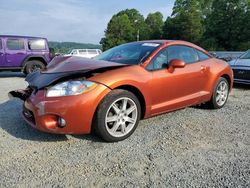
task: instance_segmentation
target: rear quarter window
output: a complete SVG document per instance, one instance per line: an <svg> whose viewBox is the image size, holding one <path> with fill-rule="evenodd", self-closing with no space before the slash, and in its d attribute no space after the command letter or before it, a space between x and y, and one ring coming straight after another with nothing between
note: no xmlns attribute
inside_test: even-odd
<svg viewBox="0 0 250 188"><path fill-rule="evenodd" d="M41 39L33 39L28 41L28 46L30 50L45 50L46 48L46 44L45 40Z"/></svg>
<svg viewBox="0 0 250 188"><path fill-rule="evenodd" d="M10 50L20 50L24 49L24 43L23 39L7 39L7 48Z"/></svg>

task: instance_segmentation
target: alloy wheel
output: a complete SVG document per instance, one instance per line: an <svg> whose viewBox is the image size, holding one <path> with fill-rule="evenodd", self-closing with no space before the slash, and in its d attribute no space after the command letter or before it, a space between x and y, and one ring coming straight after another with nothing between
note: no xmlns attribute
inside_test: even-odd
<svg viewBox="0 0 250 188"><path fill-rule="evenodd" d="M125 97L123 97L118 99L110 105L106 114L105 121L106 128L110 135L114 136L115 137L121 137L125 136L130 133L130 132L136 124L138 113L137 105L135 103L132 99Z"/></svg>
<svg viewBox="0 0 250 188"><path fill-rule="evenodd" d="M223 81L221 81L217 87L216 94L216 102L219 106L223 106L226 102L228 97L229 89L227 82Z"/></svg>

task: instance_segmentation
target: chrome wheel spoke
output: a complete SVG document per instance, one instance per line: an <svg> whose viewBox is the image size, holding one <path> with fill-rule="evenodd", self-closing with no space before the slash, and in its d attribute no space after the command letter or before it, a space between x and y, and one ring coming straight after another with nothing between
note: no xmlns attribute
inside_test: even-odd
<svg viewBox="0 0 250 188"><path fill-rule="evenodd" d="M112 106L112 107L114 110L117 115L120 111L120 110L116 104L114 103Z"/></svg>
<svg viewBox="0 0 250 188"><path fill-rule="evenodd" d="M216 97L216 102L219 103L221 96L220 95Z"/></svg>
<svg viewBox="0 0 250 188"><path fill-rule="evenodd" d="M119 127L121 125L117 122L116 122L111 129L111 132L115 133Z"/></svg>
<svg viewBox="0 0 250 188"><path fill-rule="evenodd" d="M121 123L121 131L124 135L126 132L126 126L124 122L122 125Z"/></svg>
<svg viewBox="0 0 250 188"><path fill-rule="evenodd" d="M128 117L127 118L126 116L125 121L131 123L135 123L136 120L132 118Z"/></svg>
<svg viewBox="0 0 250 188"><path fill-rule="evenodd" d="M218 90L215 92L219 95L223 92L220 91Z"/></svg>
<svg viewBox="0 0 250 188"><path fill-rule="evenodd" d="M122 106L122 110L124 110L125 111L127 107L128 100L126 99L124 99L123 102Z"/></svg>
<svg viewBox="0 0 250 188"><path fill-rule="evenodd" d="M109 122L116 122L118 118L118 116L110 116L108 117L107 117L106 121Z"/></svg>
<svg viewBox="0 0 250 188"><path fill-rule="evenodd" d="M126 110L127 115L130 115L135 109L136 111L136 107L135 106L131 106L130 108Z"/></svg>

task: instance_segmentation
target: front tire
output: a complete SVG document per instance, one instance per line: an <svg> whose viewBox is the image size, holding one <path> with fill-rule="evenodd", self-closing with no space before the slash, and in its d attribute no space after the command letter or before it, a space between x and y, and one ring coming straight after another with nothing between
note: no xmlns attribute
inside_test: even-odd
<svg viewBox="0 0 250 188"><path fill-rule="evenodd" d="M209 107L213 108L214 109L219 109L223 107L226 103L228 99L230 86L229 85L228 81L225 78L221 77L220 77L216 84L215 88L214 88L212 97L210 101L208 103Z"/></svg>
<svg viewBox="0 0 250 188"><path fill-rule="evenodd" d="M120 89L117 89L110 92L103 100L98 107L94 118L93 125L94 131L104 140L108 142L114 142L121 141L129 137L135 130L139 122L141 115L141 107L139 101L136 96L132 93L128 91Z"/></svg>

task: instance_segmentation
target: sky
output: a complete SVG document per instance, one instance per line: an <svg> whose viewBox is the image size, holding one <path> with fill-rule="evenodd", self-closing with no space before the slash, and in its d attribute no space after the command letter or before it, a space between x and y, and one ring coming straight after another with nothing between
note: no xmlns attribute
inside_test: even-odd
<svg viewBox="0 0 250 188"><path fill-rule="evenodd" d="M105 0L38 0L1 0L0 7L0 34L22 35L33 36L39 36L48 38L51 41L65 41L87 43L93 43L98 44L103 35L108 23L112 16L122 10L129 8L136 8L145 18L150 13L159 11L164 15L164 19L171 15L174 2L174 0Z"/></svg>

